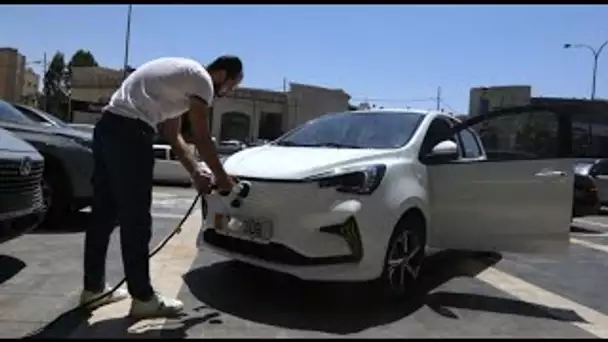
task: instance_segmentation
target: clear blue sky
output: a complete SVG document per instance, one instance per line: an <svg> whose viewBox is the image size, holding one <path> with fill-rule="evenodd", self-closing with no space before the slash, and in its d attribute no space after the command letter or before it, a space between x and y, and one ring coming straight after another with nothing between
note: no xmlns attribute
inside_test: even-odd
<svg viewBox="0 0 608 342"><path fill-rule="evenodd" d="M597 47L608 38L608 6L468 6L462 5L392 6L276 6L137 5L133 7L130 64L136 66L148 60L163 56L188 56L206 63L221 53L241 55L245 64L245 86L281 89L283 76L292 81L342 88L351 94L355 104L369 97L381 105L432 108L434 102L418 100L435 96L436 86L441 86L446 104L459 112L467 112L469 88L474 86L532 84L534 95L580 97L589 97L592 71L592 54L585 50L566 50L561 47L565 42L586 43ZM0 45L16 47L31 60L41 59L44 52L50 55L58 49L68 57L79 48L90 49L101 64L110 67L122 67L127 6L123 5L13 6L2 5L0 12ZM600 61L596 96L608 98L608 46Z"/></svg>

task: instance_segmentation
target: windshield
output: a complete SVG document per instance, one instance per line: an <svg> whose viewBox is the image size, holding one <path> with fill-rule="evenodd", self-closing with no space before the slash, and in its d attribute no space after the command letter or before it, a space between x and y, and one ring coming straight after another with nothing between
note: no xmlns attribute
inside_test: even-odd
<svg viewBox="0 0 608 342"><path fill-rule="evenodd" d="M31 125L34 123L28 118L17 109L8 103L4 101L0 100L0 121L17 123Z"/></svg>
<svg viewBox="0 0 608 342"><path fill-rule="evenodd" d="M36 108L15 104L14 107L21 111L23 114L31 120L38 123L50 123L62 127L68 127L68 124L64 122L58 118L48 113L42 111Z"/></svg>
<svg viewBox="0 0 608 342"><path fill-rule="evenodd" d="M326 115L310 121L275 141L274 144L284 146L326 147L347 148L390 149L401 147L407 143L418 127L424 116L417 113L389 112L366 112L362 113L348 112Z"/></svg>

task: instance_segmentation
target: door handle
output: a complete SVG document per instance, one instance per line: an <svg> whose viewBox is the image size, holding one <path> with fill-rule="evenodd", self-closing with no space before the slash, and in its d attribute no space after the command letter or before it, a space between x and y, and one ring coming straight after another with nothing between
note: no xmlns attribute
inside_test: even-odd
<svg viewBox="0 0 608 342"><path fill-rule="evenodd" d="M561 177L566 176L566 173L562 171L542 171L535 173L534 176L541 177Z"/></svg>

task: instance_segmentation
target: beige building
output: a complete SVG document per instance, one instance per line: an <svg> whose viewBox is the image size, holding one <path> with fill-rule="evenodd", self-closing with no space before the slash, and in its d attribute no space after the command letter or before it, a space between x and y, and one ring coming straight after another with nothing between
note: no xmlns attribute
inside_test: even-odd
<svg viewBox="0 0 608 342"><path fill-rule="evenodd" d="M25 72L22 90L21 95L21 103L31 106L38 106L38 97L40 81L40 76L34 72L31 68L27 68Z"/></svg>
<svg viewBox="0 0 608 342"><path fill-rule="evenodd" d="M295 83L291 83L288 91L283 92L252 88L241 88L215 101L210 121L213 136L220 140L228 140L235 139L245 141L260 139L272 139L304 122L330 112L345 111L349 109L350 96L341 89L331 89L315 86ZM123 71L99 67L91 68L73 68L72 93L73 122L94 123L100 118L99 113L103 105L108 101L112 94L119 85L123 76Z"/></svg>
<svg viewBox="0 0 608 342"><path fill-rule="evenodd" d="M5 48L0 48L0 99L1 99L11 102L17 102L21 100L22 91L23 87L26 70L25 69L25 57L19 53L17 49L3 47Z"/></svg>

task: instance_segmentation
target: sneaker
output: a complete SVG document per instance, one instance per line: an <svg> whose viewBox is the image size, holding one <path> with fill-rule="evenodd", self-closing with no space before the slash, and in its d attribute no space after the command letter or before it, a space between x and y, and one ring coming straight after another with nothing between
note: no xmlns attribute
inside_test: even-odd
<svg viewBox="0 0 608 342"><path fill-rule="evenodd" d="M129 297L128 291L124 289L120 288L108 295L102 298L101 297L112 289L110 286L106 286L104 291L98 293L85 290L81 293L80 300L80 305L88 303L87 308L91 309L95 309L99 307L123 300ZM98 300L94 300L97 298L101 298Z"/></svg>
<svg viewBox="0 0 608 342"><path fill-rule="evenodd" d="M143 318L166 317L177 316L183 311L183 303L178 300L164 297L156 293L149 301L143 301L133 298L129 316L142 319Z"/></svg>

